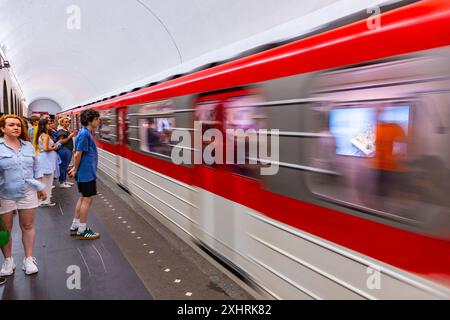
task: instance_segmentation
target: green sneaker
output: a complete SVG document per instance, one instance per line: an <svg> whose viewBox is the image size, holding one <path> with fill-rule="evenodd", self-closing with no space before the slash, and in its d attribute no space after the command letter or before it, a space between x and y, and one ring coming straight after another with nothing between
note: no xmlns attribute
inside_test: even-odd
<svg viewBox="0 0 450 320"><path fill-rule="evenodd" d="M100 236L100 234L91 230L90 228L86 228L84 232L83 233L79 233L77 230L76 237L77 239L84 240L89 240L98 239Z"/></svg>
<svg viewBox="0 0 450 320"><path fill-rule="evenodd" d="M72 226L69 230L70 237L71 236L76 236L78 231L78 227L76 228L72 228Z"/></svg>

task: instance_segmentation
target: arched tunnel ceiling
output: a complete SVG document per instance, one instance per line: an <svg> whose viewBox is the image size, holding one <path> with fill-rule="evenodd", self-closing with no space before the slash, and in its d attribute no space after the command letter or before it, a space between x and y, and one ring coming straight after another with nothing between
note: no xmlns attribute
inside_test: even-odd
<svg viewBox="0 0 450 320"><path fill-rule="evenodd" d="M49 98L59 103L64 109L100 99L181 72L186 72L206 63L223 60L258 45L302 34L328 22L386 1L382 0L322 0L318 1L294 0L90 0L0 0L0 46L9 61L29 104L39 98Z"/></svg>

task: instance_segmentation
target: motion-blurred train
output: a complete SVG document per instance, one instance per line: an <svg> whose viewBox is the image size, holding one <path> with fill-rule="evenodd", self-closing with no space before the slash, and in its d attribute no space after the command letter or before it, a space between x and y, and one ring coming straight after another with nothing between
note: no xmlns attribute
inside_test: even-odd
<svg viewBox="0 0 450 320"><path fill-rule="evenodd" d="M80 129L79 113L87 108L99 110L102 123L97 133L100 169L124 188L155 216L182 237L200 246L270 297L281 299L449 299L450 292L450 2L439 0L401 2L382 8L380 26L372 28L365 17L355 15L287 43L163 81L84 106L77 107L59 114L72 117L73 130ZM196 149L189 143L184 145L171 139L174 131L194 133L194 121L201 121L202 127L219 129L227 139L226 128L275 129L279 144L279 159L240 164L175 164L171 159L172 150L193 154L204 151L205 144ZM278 174L262 176L260 169L268 164L279 166ZM243 143L250 143L251 137L244 137Z"/></svg>

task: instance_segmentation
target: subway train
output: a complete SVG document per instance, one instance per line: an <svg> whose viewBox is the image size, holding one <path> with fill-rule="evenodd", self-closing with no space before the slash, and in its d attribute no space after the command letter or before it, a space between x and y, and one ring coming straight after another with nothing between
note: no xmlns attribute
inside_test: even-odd
<svg viewBox="0 0 450 320"><path fill-rule="evenodd" d="M99 151L99 169L126 190L155 217L185 240L197 246L231 269L269 298L282 299L450 299L450 2L438 0L401 2L394 7L384 8L379 17L380 26L375 27L366 19L355 16L296 39L182 75L62 112L59 116L71 116L74 131L80 128L79 114L88 107L99 111L101 123L96 134ZM231 152L241 147L240 162ZM184 162L174 161L174 155L183 157ZM201 156L208 153L216 162Z"/></svg>

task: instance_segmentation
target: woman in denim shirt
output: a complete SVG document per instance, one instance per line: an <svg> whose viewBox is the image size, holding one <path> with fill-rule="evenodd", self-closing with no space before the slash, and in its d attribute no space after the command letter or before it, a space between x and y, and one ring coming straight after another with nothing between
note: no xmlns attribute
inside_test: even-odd
<svg viewBox="0 0 450 320"><path fill-rule="evenodd" d="M19 215L19 221L22 232L22 241L24 246L25 256L23 260L23 269L27 275L38 272L35 259L33 258L32 253L35 240L35 234L34 219L36 208L39 204L38 198L45 199L44 185L36 179L41 179L43 175L37 161L37 158L33 147L31 143L27 141L29 139L22 120L15 115L6 115L0 118L0 213L11 234L13 222L13 212L18 209ZM14 274L15 266L12 256L12 241L8 241L10 243L2 248L5 259L0 272L0 276L8 276Z"/></svg>

